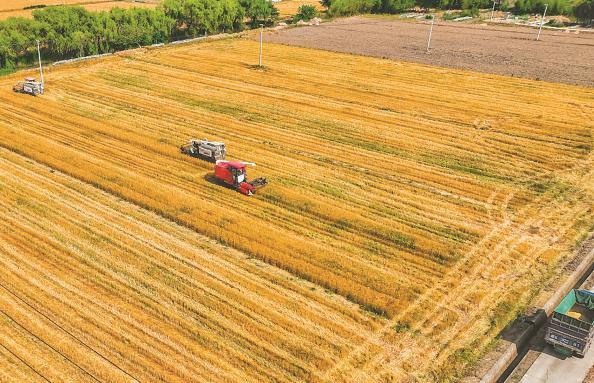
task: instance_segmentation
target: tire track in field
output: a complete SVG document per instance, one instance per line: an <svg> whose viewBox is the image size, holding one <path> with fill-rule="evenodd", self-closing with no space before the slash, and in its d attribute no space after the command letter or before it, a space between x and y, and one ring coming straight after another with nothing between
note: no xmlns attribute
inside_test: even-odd
<svg viewBox="0 0 594 383"><path fill-rule="evenodd" d="M7 287L0 281L0 288L4 290L17 300L34 312L38 315L42 317L63 332L89 350L124 374L128 376L133 380L140 383L140 380L136 378L116 364L100 353L94 349L60 325L54 321L46 315L33 306L21 297Z"/></svg>
<svg viewBox="0 0 594 383"><path fill-rule="evenodd" d="M46 190L50 190L45 187L39 188L34 187L35 183L35 179L42 178L40 174L23 171L23 168L19 169L20 168L14 166L10 166L11 170L17 174L25 176L25 175L29 174L30 178L25 177L26 183L25 181L22 187L24 188L28 188L33 194L37 193L41 193L47 195L47 200L55 200L52 194L46 194ZM52 220L51 221L36 219L32 217L31 218L27 217L27 219L19 218L23 222L30 220L31 223L26 226L34 225L38 228L43 228L51 222L56 223L61 225L60 221L56 221ZM25 238L22 233L15 233L15 238ZM63 219L68 219L69 215L67 210L62 213L64 214ZM76 294L76 291L71 291L68 295ZM89 211L92 217L95 213ZM66 264L69 262L60 262L60 264ZM59 196L60 195L68 196L60 192ZM56 212L62 212L59 208ZM27 241L33 244L32 240ZM25 191L25 195L26 194L30 193ZM8 175L3 177L5 178L9 176ZM39 245L43 244L40 241ZM88 199L85 196L84 199ZM81 215L83 212L81 209ZM14 221L15 223L20 221ZM114 230L118 230L115 227ZM14 270L15 272L18 270Z"/></svg>
<svg viewBox="0 0 594 383"><path fill-rule="evenodd" d="M96 377L88 371L76 363L51 345L45 342L44 340L33 333L26 327L22 324L17 321L0 308L0 316L3 316L9 319L9 321L15 325L40 342L64 359L88 376L95 382L101 383L101 381Z"/></svg>
<svg viewBox="0 0 594 383"><path fill-rule="evenodd" d="M490 271L495 270L501 261L505 262L509 253L513 251L516 246L525 240L525 234L533 223L541 220L544 216L540 215L526 221L519 227L513 227L513 218L507 217L501 225L496 226L487 238L491 237L496 238L502 236L502 240L497 242L497 247L489 252L496 255L495 259L487 257L479 258L479 262L470 270L465 271L462 283L457 283L455 288L448 290L448 294L439 300L438 304L433 306L432 312L427 313L425 322L411 328L411 331L423 328L427 331L437 323L440 317L434 314L441 312L445 314L449 306L457 306L452 302L465 301L469 291L468 286L482 279L477 277L487 275ZM352 361L369 352L369 345L364 344L353 351L349 358L336 365L334 369L327 371L325 377L329 382L340 376L340 371L345 368L352 368ZM394 326L410 312L412 308L395 317L380 330L374 338L374 343L379 342L384 337L394 331ZM548 248L548 244L542 244L541 248L526 254L522 260L517 260L518 264L534 263L538 254L543 252ZM386 354L378 353L372 360L366 362L365 366L378 367L385 371L389 369L385 364ZM418 306L422 300L434 301L433 295L438 289L434 288L423 294L413 306ZM571 218L583 212L584 205L579 205L566 213ZM390 344L391 349L400 353L405 347L401 344L405 342L406 336L402 338L399 344ZM456 322L456 326L460 327L474 319L467 313L463 314L467 318L464 323ZM489 297L484 297L482 301L491 302L490 298L499 294L499 290L491 289L493 291ZM544 198L539 198L532 203L537 206L542 205L548 206ZM569 222L563 230L568 231L574 221L573 219L564 220L558 219L562 222ZM434 351L435 343L432 343L433 351L443 361L447 354ZM556 206L548 212L548 217L558 214L558 210ZM508 229L514 230L510 237L499 232ZM516 217L522 217L529 206L515 214ZM417 363L421 362L417 354L410 357ZM472 249L477 250L484 247L484 243L480 243ZM428 357L424 363L431 363L436 360ZM455 276L458 270L454 269L449 275ZM429 365L425 364L419 370L427 369ZM450 340L454 338L459 332L452 334ZM398 360L400 365L405 362L400 358ZM418 348L414 348L415 353L421 352ZM480 312L480 305L474 313ZM471 258L466 256L463 262ZM448 338L443 343L448 345ZM351 370L351 374L358 371ZM510 246L511 242L516 245ZM578 164L576 168L582 167Z"/></svg>
<svg viewBox="0 0 594 383"><path fill-rule="evenodd" d="M29 369L34 372L36 376L40 377L43 381L50 383L53 383L49 380L38 371L30 365L23 359L17 355L7 347L1 343L0 342L0 346L16 359L26 366ZM0 371L0 375L4 372Z"/></svg>

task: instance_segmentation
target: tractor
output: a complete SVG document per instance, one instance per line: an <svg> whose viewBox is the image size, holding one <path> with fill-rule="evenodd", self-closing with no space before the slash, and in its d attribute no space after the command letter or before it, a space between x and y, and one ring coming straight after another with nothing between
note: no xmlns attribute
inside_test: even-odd
<svg viewBox="0 0 594 383"><path fill-rule="evenodd" d="M226 185L231 186L244 195L251 196L256 192L256 190L268 184L267 179L263 177L248 181L247 178L246 168L248 165L255 166L255 164L246 162L217 160L215 166L215 178Z"/></svg>

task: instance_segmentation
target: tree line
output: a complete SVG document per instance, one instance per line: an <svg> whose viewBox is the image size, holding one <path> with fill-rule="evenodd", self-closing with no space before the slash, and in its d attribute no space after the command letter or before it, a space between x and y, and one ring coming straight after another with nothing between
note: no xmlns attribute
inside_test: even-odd
<svg viewBox="0 0 594 383"><path fill-rule="evenodd" d="M179 39L223 32L235 32L245 28L244 20L248 20L248 25L253 26L272 23L278 13L269 0L165 0L161 6L156 9L133 8L127 9L116 8L101 12L90 12L79 6L58 6L35 9L32 13L32 18L11 18L0 22L0 70L8 70L33 63L36 56L36 40L40 40L44 58L48 60L58 60L114 52L135 47L167 42Z"/></svg>
<svg viewBox="0 0 594 383"><path fill-rule="evenodd" d="M491 8L493 0L321 0L321 4L327 7L330 16L343 16L367 13L400 13L417 7L425 9L460 10L466 10L470 14L478 14L479 9ZM497 9L514 12L512 13L520 15L534 13L542 13L545 7L545 3L548 4L547 15L573 15L580 21L587 24L592 24L594 17L594 0L515 0L512 6L508 0L497 0Z"/></svg>

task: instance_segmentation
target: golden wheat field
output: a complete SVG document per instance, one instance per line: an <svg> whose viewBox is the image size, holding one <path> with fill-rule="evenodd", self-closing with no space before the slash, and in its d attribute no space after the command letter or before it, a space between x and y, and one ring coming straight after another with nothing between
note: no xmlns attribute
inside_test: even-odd
<svg viewBox="0 0 594 383"><path fill-rule="evenodd" d="M217 244L191 231L77 180L3 149L0 153L0 202L2 206L0 233L0 275L0 382L22 376L21 381L38 381L41 376L53 381L166 381L216 381L309 380L317 369L333 364L345 353L352 342L359 342L373 332L379 322L360 312L356 306L313 285L238 252Z"/></svg>
<svg viewBox="0 0 594 383"><path fill-rule="evenodd" d="M277 9L281 18L291 16L297 14L298 10L301 5L312 5L316 7L320 12L323 8L318 0L283 0L274 4L275 8Z"/></svg>
<svg viewBox="0 0 594 383"><path fill-rule="evenodd" d="M115 8L155 8L158 4L157 0L149 0L138 2L131 0L125 0L119 1L107 0L5 0L0 3L0 20L6 19L12 17L31 17L33 10L24 8L39 5L53 6L60 5L80 5L90 11L106 11Z"/></svg>
<svg viewBox="0 0 594 383"><path fill-rule="evenodd" d="M3 0L0 4L0 11L12 10L23 9L29 7L40 5L52 6L57 5L70 5L74 4L95 3L105 2L109 0Z"/></svg>
<svg viewBox="0 0 594 383"><path fill-rule="evenodd" d="M594 216L593 124L594 90L266 43L263 70L257 69L258 43L235 38L190 45L129 52L95 62L52 68L46 74L46 95L36 98L11 93L10 87L23 73L0 79L1 203L5 206L3 239L3 325L12 335L1 339L5 377L52 374L54 364L85 380L89 374L102 380L265 381L345 382L455 379L552 274L555 264L567 261L572 244L591 228ZM226 141L229 158L258 162L248 176L268 176L271 184L250 199L212 182L212 164L181 155L178 148L192 137Z"/></svg>

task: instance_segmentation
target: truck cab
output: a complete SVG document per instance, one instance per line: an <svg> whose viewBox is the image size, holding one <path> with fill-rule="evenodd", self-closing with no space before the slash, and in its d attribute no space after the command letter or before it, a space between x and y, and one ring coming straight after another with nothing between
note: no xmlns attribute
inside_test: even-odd
<svg viewBox="0 0 594 383"><path fill-rule="evenodd" d="M564 298L554 311L548 326L545 337L546 342L554 346L555 350L564 355L570 355L574 354L579 357L583 357L590 346L591 340L594 334L594 292L584 290L572 289Z"/></svg>

